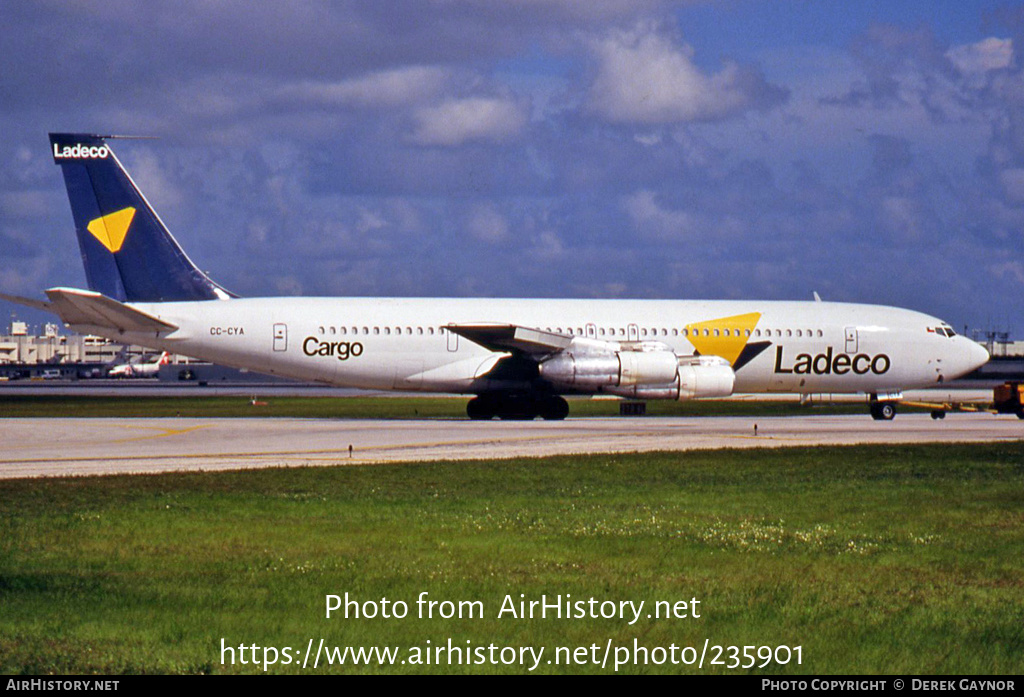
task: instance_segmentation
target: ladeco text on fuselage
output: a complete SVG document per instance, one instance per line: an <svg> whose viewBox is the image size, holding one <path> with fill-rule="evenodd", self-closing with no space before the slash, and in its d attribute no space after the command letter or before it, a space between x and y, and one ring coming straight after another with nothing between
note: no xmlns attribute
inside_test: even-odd
<svg viewBox="0 0 1024 697"><path fill-rule="evenodd" d="M363 345L359 342L335 342L321 341L315 337L311 336L305 339L302 344L303 353L308 356L331 356L343 361L360 356L363 352Z"/></svg>
<svg viewBox="0 0 1024 697"><path fill-rule="evenodd" d="M886 373L892 365L888 354L881 353L873 356L863 353L852 355L845 353L835 353L832 346L828 347L824 353L814 355L803 353L797 355L792 367L784 367L784 349L781 345L776 347L776 357L774 370L775 374L790 374L843 375L849 373L860 375L871 373L878 375Z"/></svg>

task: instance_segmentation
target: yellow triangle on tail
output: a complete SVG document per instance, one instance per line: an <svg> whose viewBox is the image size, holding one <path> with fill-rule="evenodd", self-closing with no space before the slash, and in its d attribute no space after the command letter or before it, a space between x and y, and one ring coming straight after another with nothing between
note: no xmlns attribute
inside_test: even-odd
<svg viewBox="0 0 1024 697"><path fill-rule="evenodd" d="M87 230L112 253L116 253L121 249L136 211L135 207L128 207L93 220L88 223Z"/></svg>

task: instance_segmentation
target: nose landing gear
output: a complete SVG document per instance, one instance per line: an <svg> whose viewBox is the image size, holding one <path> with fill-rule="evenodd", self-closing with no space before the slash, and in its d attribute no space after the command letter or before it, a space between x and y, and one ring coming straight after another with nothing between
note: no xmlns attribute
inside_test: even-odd
<svg viewBox="0 0 1024 697"><path fill-rule="evenodd" d="M869 408L872 418L876 420L882 420L889 421L894 419L896 414L896 402L890 401L872 401Z"/></svg>

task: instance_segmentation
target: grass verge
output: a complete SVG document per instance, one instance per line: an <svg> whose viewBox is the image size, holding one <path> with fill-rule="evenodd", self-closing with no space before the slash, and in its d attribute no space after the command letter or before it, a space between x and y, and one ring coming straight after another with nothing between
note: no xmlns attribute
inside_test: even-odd
<svg viewBox="0 0 1024 697"><path fill-rule="evenodd" d="M1024 443L982 445L830 448L642 454L446 463L0 482L0 673L192 673L259 672L257 665L221 664L221 639L228 646L289 647L299 656L285 666L283 654L269 672L296 672L308 645L398 647L398 661L410 659L412 647L465 646L546 647L538 672L612 672L612 666L548 664L559 647L654 647L718 645L802 646L802 664L769 665L755 673L1024 673ZM497 615L505 598L538 600L541 596L640 602L699 600L700 619L522 619ZM325 619L325 595L347 593L360 601L405 601L410 609L406 619ZM331 665L316 672L528 672L522 665ZM483 617L419 619L415 600L425 590L432 601L479 601ZM618 672L698 672L697 667L630 663ZM705 665L701 672L733 672L724 665Z"/></svg>

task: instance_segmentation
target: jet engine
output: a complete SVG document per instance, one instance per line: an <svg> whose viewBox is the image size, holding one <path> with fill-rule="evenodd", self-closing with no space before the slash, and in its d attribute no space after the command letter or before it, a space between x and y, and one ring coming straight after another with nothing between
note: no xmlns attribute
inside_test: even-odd
<svg viewBox="0 0 1024 697"><path fill-rule="evenodd" d="M610 394L637 399L667 399L682 400L731 396L734 387L735 375L729 362L717 356L678 357L668 346L653 341L635 345L595 342L591 340L585 343L580 342L540 363L539 372L542 377L560 387L573 388L580 391Z"/></svg>
<svg viewBox="0 0 1024 697"><path fill-rule="evenodd" d="M699 356L678 359L677 375L674 380L666 384L638 384L630 386L619 386L607 388L605 392L633 399L664 399L683 400L731 396L734 386L735 374L728 362L716 356Z"/></svg>
<svg viewBox="0 0 1024 697"><path fill-rule="evenodd" d="M677 355L670 350L646 350L569 351L559 352L539 365L539 372L542 377L560 386L571 387L586 391L612 391L606 388L629 387L639 385L662 385L676 380L678 363Z"/></svg>
<svg viewBox="0 0 1024 697"><path fill-rule="evenodd" d="M679 400L722 397L730 396L733 392L735 379L735 373L728 361L716 356L700 356L692 358L681 360L679 367Z"/></svg>

